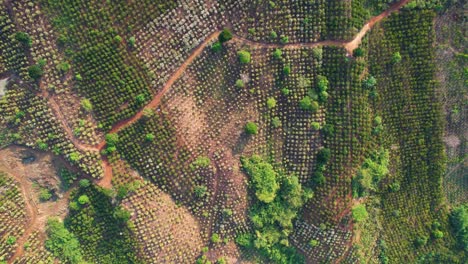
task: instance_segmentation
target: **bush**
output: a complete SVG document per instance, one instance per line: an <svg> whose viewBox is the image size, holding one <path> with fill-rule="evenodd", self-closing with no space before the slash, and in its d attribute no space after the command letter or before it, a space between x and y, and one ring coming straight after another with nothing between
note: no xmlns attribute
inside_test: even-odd
<svg viewBox="0 0 468 264"><path fill-rule="evenodd" d="M29 75L32 79L37 80L41 78L43 74L43 68L38 65L33 65L28 68L28 73Z"/></svg>
<svg viewBox="0 0 468 264"><path fill-rule="evenodd" d="M6 241L7 244L9 245L13 245L15 244L17 240L15 236L8 236L7 240Z"/></svg>
<svg viewBox="0 0 468 264"><path fill-rule="evenodd" d="M134 46L135 48L136 40L134 36L133 36L131 37L130 37L128 41L128 45L133 48Z"/></svg>
<svg viewBox="0 0 468 264"><path fill-rule="evenodd" d="M79 182L79 186L83 188L86 188L90 186L91 184L91 182L87 179L81 179Z"/></svg>
<svg viewBox="0 0 468 264"><path fill-rule="evenodd" d="M283 74L287 76L291 73L291 66L289 65L285 65L283 69Z"/></svg>
<svg viewBox="0 0 468 264"><path fill-rule="evenodd" d="M68 62L62 62L60 63L56 66L57 70L61 71L62 72L67 72L69 71L71 66L70 65Z"/></svg>
<svg viewBox="0 0 468 264"><path fill-rule="evenodd" d="M334 136L335 132L334 126L331 124L325 124L322 129L322 133L325 135L323 136L330 137Z"/></svg>
<svg viewBox="0 0 468 264"><path fill-rule="evenodd" d="M281 49L275 49L275 51L273 53L273 57L277 59L281 59L282 55L282 53Z"/></svg>
<svg viewBox="0 0 468 264"><path fill-rule="evenodd" d="M330 149L326 148L321 148L323 149L320 149L317 155L317 163L322 164L326 164L329 160L331 156L331 152Z"/></svg>
<svg viewBox="0 0 468 264"><path fill-rule="evenodd" d="M217 233L213 233L212 238L211 236L211 240L213 243L217 243L220 242L220 238L218 234Z"/></svg>
<svg viewBox="0 0 468 264"><path fill-rule="evenodd" d="M51 251L54 256L58 258L64 262L69 262L73 264L78 263L82 263L82 254L80 250L80 246L79 242L73 234L68 231L65 227L62 222L57 219L49 219L47 223L47 232L48 238L45 243L46 248Z"/></svg>
<svg viewBox="0 0 468 264"><path fill-rule="evenodd" d="M211 51L217 52L221 51L222 47L222 46L221 42L218 41L214 43L211 48L213 50Z"/></svg>
<svg viewBox="0 0 468 264"><path fill-rule="evenodd" d="M243 234L241 234L236 237L235 242L241 246L248 248L252 247L252 240L253 238L251 234L247 233Z"/></svg>
<svg viewBox="0 0 468 264"><path fill-rule="evenodd" d="M368 213L365 206L362 204L361 204L354 206L352 209L352 216L354 221L356 222L360 222L366 220L368 216Z"/></svg>
<svg viewBox="0 0 468 264"><path fill-rule="evenodd" d="M401 62L402 58L400 54L400 52L396 52L394 53L393 53L391 62L395 64Z"/></svg>
<svg viewBox="0 0 468 264"><path fill-rule="evenodd" d="M242 166L250 177L254 187L257 199L265 203L270 203L275 199L277 191L280 187L277 181L276 182L277 175L270 163L264 162L258 155L254 155L250 158L241 158Z"/></svg>
<svg viewBox="0 0 468 264"><path fill-rule="evenodd" d="M15 39L23 45L30 48L32 41L30 37L27 33L23 32L17 32L15 35Z"/></svg>
<svg viewBox="0 0 468 264"><path fill-rule="evenodd" d="M137 103L139 104L143 104L146 100L146 98L144 94L138 94L135 98Z"/></svg>
<svg viewBox="0 0 468 264"><path fill-rule="evenodd" d="M428 241L429 238L426 236L418 236L415 240L414 242L416 247L420 247L426 245Z"/></svg>
<svg viewBox="0 0 468 264"><path fill-rule="evenodd" d="M274 128L277 128L281 126L282 124L282 123L279 117L274 117L271 122Z"/></svg>
<svg viewBox="0 0 468 264"><path fill-rule="evenodd" d="M277 101L273 98L271 97L267 99L267 107L270 109L274 108L275 106L276 108Z"/></svg>
<svg viewBox="0 0 468 264"><path fill-rule="evenodd" d="M364 54L364 52L362 48L356 48L353 52L353 56L356 57L362 57Z"/></svg>
<svg viewBox="0 0 468 264"><path fill-rule="evenodd" d="M249 135L256 135L258 132L258 126L253 122L248 122L245 126L245 132Z"/></svg>
<svg viewBox="0 0 468 264"><path fill-rule="evenodd" d="M232 39L233 35L231 31L228 29L227 28L223 29L223 30L218 37L219 42L222 43L226 42Z"/></svg>
<svg viewBox="0 0 468 264"><path fill-rule="evenodd" d="M463 204L458 207L454 208L450 215L450 223L454 231L458 246L460 248L466 252L468 252L468 204Z"/></svg>
<svg viewBox="0 0 468 264"><path fill-rule="evenodd" d="M119 141L119 135L115 133L108 133L110 134L106 134L105 139L107 145L110 146L115 146Z"/></svg>
<svg viewBox="0 0 468 264"><path fill-rule="evenodd" d="M82 205L88 204L90 201L88 196L86 195L81 195L78 199L78 203Z"/></svg>
<svg viewBox="0 0 468 264"><path fill-rule="evenodd" d="M318 122L312 122L311 125L312 129L317 131L318 130L320 129L320 123Z"/></svg>
<svg viewBox="0 0 468 264"><path fill-rule="evenodd" d="M146 141L150 142L154 141L155 137L155 135L151 133L147 133L149 134L146 134L145 139Z"/></svg>
<svg viewBox="0 0 468 264"><path fill-rule="evenodd" d="M39 197L42 202L44 202L50 200L52 198L52 194L51 191L46 188L41 188L40 191Z"/></svg>
<svg viewBox="0 0 468 264"><path fill-rule="evenodd" d="M242 50L238 52L238 56L241 63L242 64L247 64L251 62L251 56L250 52L249 52L245 50Z"/></svg>
<svg viewBox="0 0 468 264"><path fill-rule="evenodd" d="M81 100L81 106L86 112L90 112L94 109L93 108L91 101L88 99L85 98Z"/></svg>
<svg viewBox="0 0 468 264"><path fill-rule="evenodd" d="M236 82L236 87L240 88L244 88L245 87L245 83L240 79L239 78Z"/></svg>
<svg viewBox="0 0 468 264"><path fill-rule="evenodd" d="M194 192L196 197L200 198L204 197L207 193L207 187L203 185L199 185L194 188Z"/></svg>
<svg viewBox="0 0 468 264"><path fill-rule="evenodd" d="M377 83L377 81L374 76L369 76L363 83L363 84L365 88L370 89L374 87Z"/></svg>
<svg viewBox="0 0 468 264"><path fill-rule="evenodd" d="M315 112L318 110L319 106L317 102L312 100L309 96L305 96L300 102L299 100L299 105L301 109L310 111Z"/></svg>
<svg viewBox="0 0 468 264"><path fill-rule="evenodd" d="M317 240L314 239L310 240L309 244L311 247L315 247L319 245L321 243Z"/></svg>
<svg viewBox="0 0 468 264"><path fill-rule="evenodd" d="M275 31L271 31L270 34L270 38L275 39L279 36L278 35Z"/></svg>
<svg viewBox="0 0 468 264"><path fill-rule="evenodd" d="M211 162L209 158L205 156L198 156L196 160L192 162L191 166L193 169L196 168L208 168L206 167L210 166Z"/></svg>

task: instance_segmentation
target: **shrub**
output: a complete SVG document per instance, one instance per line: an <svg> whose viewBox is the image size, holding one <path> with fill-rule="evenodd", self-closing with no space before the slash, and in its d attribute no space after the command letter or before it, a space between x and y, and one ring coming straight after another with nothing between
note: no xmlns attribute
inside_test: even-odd
<svg viewBox="0 0 468 264"><path fill-rule="evenodd" d="M314 239L310 240L309 244L311 247L315 247L319 245L321 243L317 240Z"/></svg>
<svg viewBox="0 0 468 264"><path fill-rule="evenodd" d="M331 156L331 152L329 148L324 148L320 149L317 155L317 162L320 164L326 164L329 160Z"/></svg>
<svg viewBox="0 0 468 264"><path fill-rule="evenodd" d="M312 54L314 58L318 60L322 60L323 54L323 49L321 47L317 47L312 49Z"/></svg>
<svg viewBox="0 0 468 264"><path fill-rule="evenodd" d="M146 100L146 98L144 94L138 94L135 98L137 103L139 104L143 104Z"/></svg>
<svg viewBox="0 0 468 264"><path fill-rule="evenodd" d="M243 233L245 234L241 234L236 237L235 242L241 246L248 248L252 247L252 239L253 239L252 235L248 233Z"/></svg>
<svg viewBox="0 0 468 264"><path fill-rule="evenodd" d="M197 167L203 168L207 168L211 163L210 159L208 157L204 156L198 156L196 160L192 162L191 167L194 168L199 168Z"/></svg>
<svg viewBox="0 0 468 264"><path fill-rule="evenodd" d="M281 126L282 124L282 123L279 117L274 117L271 122L274 128L277 128Z"/></svg>
<svg viewBox="0 0 468 264"><path fill-rule="evenodd" d="M333 125L331 124L325 124L322 129L322 133L325 135L323 136L330 137L334 136L335 132L335 129Z"/></svg>
<svg viewBox="0 0 468 264"><path fill-rule="evenodd" d="M426 245L428 241L429 238L426 236L418 236L415 240L414 242L416 247L420 247Z"/></svg>
<svg viewBox="0 0 468 264"><path fill-rule="evenodd" d="M368 216L368 213L365 206L362 204L361 204L354 206L352 209L352 216L354 221L356 222L360 222L366 220Z"/></svg>
<svg viewBox="0 0 468 264"><path fill-rule="evenodd" d="M432 236L436 239L440 239L444 237L444 233L442 231L438 230L433 230L432 232Z"/></svg>
<svg viewBox="0 0 468 264"><path fill-rule="evenodd" d="M211 240L213 243L217 243L220 242L220 238L218 234L217 233L213 233L212 237L211 235Z"/></svg>
<svg viewBox="0 0 468 264"><path fill-rule="evenodd" d="M273 98L271 97L267 99L267 107L270 109L274 108L275 106L276 108L277 101Z"/></svg>
<svg viewBox="0 0 468 264"><path fill-rule="evenodd" d="M468 252L468 206L467 204L463 204L458 207L454 208L450 215L450 223L454 231L458 246L460 248L466 252Z"/></svg>
<svg viewBox="0 0 468 264"><path fill-rule="evenodd" d="M41 188L40 191L39 197L41 201L45 202L46 201L50 200L52 198L52 194L51 191L46 188Z"/></svg>
<svg viewBox="0 0 468 264"><path fill-rule="evenodd" d="M91 101L88 99L85 98L81 100L81 106L86 112L90 112L94 109L93 108Z"/></svg>
<svg viewBox="0 0 468 264"><path fill-rule="evenodd" d="M43 74L43 68L38 65L33 65L28 68L28 73L29 75L32 79L37 80L41 78Z"/></svg>
<svg viewBox="0 0 468 264"><path fill-rule="evenodd" d="M377 81L374 76L369 76L363 83L363 84L365 88L370 89L374 87L377 83Z"/></svg>
<svg viewBox="0 0 468 264"><path fill-rule="evenodd" d="M232 39L233 35L231 31L228 29L227 28L223 29L223 30L218 37L219 42L222 43L226 42Z"/></svg>
<svg viewBox="0 0 468 264"><path fill-rule="evenodd" d="M31 38L27 33L23 32L17 32L15 35L15 39L23 45L27 47L30 47L32 42Z"/></svg>
<svg viewBox="0 0 468 264"><path fill-rule="evenodd" d="M281 35L281 43L286 44L289 42L289 38L288 37L283 35L282 37Z"/></svg>
<svg viewBox="0 0 468 264"><path fill-rule="evenodd" d="M236 82L236 87L240 88L244 88L245 87L245 83L240 79L239 78Z"/></svg>
<svg viewBox="0 0 468 264"><path fill-rule="evenodd" d="M280 186L279 185L276 179L277 178L277 174L273 168L270 163L264 162L258 155L254 155L249 158L241 158L242 166L250 177L254 187L257 199L265 203L269 203L273 201Z"/></svg>
<svg viewBox="0 0 468 264"><path fill-rule="evenodd" d="M82 263L82 255L79 242L75 236L66 229L62 222L57 219L49 219L47 223L47 232L48 238L45 243L46 248L51 251L54 256L65 262L69 262L73 264Z"/></svg>
<svg viewBox="0 0 468 264"><path fill-rule="evenodd" d="M275 51L273 53L273 57L277 59L281 59L282 55L282 53L281 49L275 49Z"/></svg>
<svg viewBox="0 0 468 264"><path fill-rule="evenodd" d="M115 133L108 133L110 134L106 134L105 139L107 145L110 146L115 146L119 141L119 135Z"/></svg>
<svg viewBox="0 0 468 264"><path fill-rule="evenodd" d="M134 46L135 48L136 40L134 36L133 36L131 37L130 37L128 41L128 45L133 48Z"/></svg>
<svg viewBox="0 0 468 264"><path fill-rule="evenodd" d="M275 39L279 36L278 35L275 31L271 31L270 34L270 38Z"/></svg>
<svg viewBox="0 0 468 264"><path fill-rule="evenodd" d="M249 52L245 50L242 50L238 52L238 56L241 63L243 64L247 64L251 62L251 56L250 52Z"/></svg>
<svg viewBox="0 0 468 264"><path fill-rule="evenodd" d="M211 47L212 51L217 52L221 51L222 47L222 46L221 42L218 41L214 43Z"/></svg>
<svg viewBox="0 0 468 264"><path fill-rule="evenodd" d="M401 54L400 56L400 52L397 52L393 53L391 62L395 64L398 63L402 60Z"/></svg>
<svg viewBox="0 0 468 264"><path fill-rule="evenodd" d="M313 176L313 180L316 185L321 185L325 183L326 182L326 178L324 176L322 171L318 170L314 172Z"/></svg>
<svg viewBox="0 0 468 264"><path fill-rule="evenodd" d="M130 219L131 215L130 212L129 212L120 206L118 206L113 213L114 218L122 222L126 222Z"/></svg>
<svg viewBox="0 0 468 264"><path fill-rule="evenodd" d="M208 188L204 185L199 185L194 188L194 192L196 197L200 198L204 197L207 193Z"/></svg>
<svg viewBox="0 0 468 264"><path fill-rule="evenodd" d="M284 88L281 90L282 94L286 96L290 94L290 90L286 88Z"/></svg>
<svg viewBox="0 0 468 264"><path fill-rule="evenodd" d="M302 100L299 101L299 105L301 109L310 111L315 112L318 110L319 106L317 102L312 100L309 96L305 96Z"/></svg>
<svg viewBox="0 0 468 264"><path fill-rule="evenodd" d="M312 122L311 125L312 129L315 130L319 130L320 128L320 123L318 122Z"/></svg>
<svg viewBox="0 0 468 264"><path fill-rule="evenodd" d="M362 48L356 48L353 52L353 56L356 57L362 57L364 54L364 52Z"/></svg>
<svg viewBox="0 0 468 264"><path fill-rule="evenodd" d="M8 236L7 240L6 241L7 244L9 245L13 245L15 244L17 240L15 236Z"/></svg>
<svg viewBox="0 0 468 264"><path fill-rule="evenodd" d="M145 139L146 141L151 142L155 139L155 135L151 133L147 133L149 134L146 134Z"/></svg>
<svg viewBox="0 0 468 264"><path fill-rule="evenodd" d="M62 72L67 72L69 71L71 66L70 65L68 62L62 62L60 63L56 66L57 70L61 71Z"/></svg>
<svg viewBox="0 0 468 264"><path fill-rule="evenodd" d="M91 182L87 179L81 179L79 182L79 186L83 188L86 188L90 186L91 184Z"/></svg>
<svg viewBox="0 0 468 264"><path fill-rule="evenodd" d="M291 73L291 66L289 65L285 65L283 69L283 74L287 76Z"/></svg>
<svg viewBox="0 0 468 264"><path fill-rule="evenodd" d="M78 199L78 203L82 205L88 204L90 201L88 196L86 195L81 195Z"/></svg>
<svg viewBox="0 0 468 264"><path fill-rule="evenodd" d="M258 126L253 122L248 122L245 126L245 132L249 135L254 135L258 133Z"/></svg>

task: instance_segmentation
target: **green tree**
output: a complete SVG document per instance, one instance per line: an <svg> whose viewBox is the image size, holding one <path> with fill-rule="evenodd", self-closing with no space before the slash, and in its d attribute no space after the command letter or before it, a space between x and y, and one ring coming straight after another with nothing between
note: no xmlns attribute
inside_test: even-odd
<svg viewBox="0 0 468 264"><path fill-rule="evenodd" d="M355 222L360 222L366 220L368 216L368 213L365 206L362 204L361 204L354 206L352 209L352 216Z"/></svg>
<svg viewBox="0 0 468 264"><path fill-rule="evenodd" d="M240 79L239 78L236 82L236 87L240 88L244 88L245 87L245 83Z"/></svg>
<svg viewBox="0 0 468 264"><path fill-rule="evenodd" d="M353 56L356 57L361 57L365 54L364 53L363 49L359 47L360 48L356 48L353 52Z"/></svg>
<svg viewBox="0 0 468 264"><path fill-rule="evenodd" d="M90 201L88 196L86 195L81 195L78 199L78 203L82 205L89 204Z"/></svg>
<svg viewBox="0 0 468 264"><path fill-rule="evenodd" d="M212 51L217 52L221 51L222 47L222 46L221 42L218 41L214 43L211 47Z"/></svg>
<svg viewBox="0 0 468 264"><path fill-rule="evenodd" d="M248 122L245 126L245 132L250 135L254 135L258 133L258 126L253 122Z"/></svg>
<svg viewBox="0 0 468 264"><path fill-rule="evenodd" d="M264 162L258 155L254 155L249 158L242 158L241 160L242 166L249 175L254 185L256 197L261 201L265 203L268 203L273 201L280 186L276 180L277 175L270 163Z"/></svg>
<svg viewBox="0 0 468 264"><path fill-rule="evenodd" d="M33 65L28 68L28 73L29 75L32 79L37 80L41 78L43 74L43 68L38 65Z"/></svg>
<svg viewBox="0 0 468 264"><path fill-rule="evenodd" d="M17 32L15 35L15 40L16 40L26 47L30 47L32 43L31 37L28 34L24 32Z"/></svg>
<svg viewBox="0 0 468 264"><path fill-rule="evenodd" d="M194 192L196 197L201 198L207 195L208 188L204 185L199 185L194 188Z"/></svg>
<svg viewBox="0 0 468 264"><path fill-rule="evenodd" d="M131 37L130 37L128 41L128 45L133 48L134 46L135 48L136 40L134 36L133 36Z"/></svg>
<svg viewBox="0 0 468 264"><path fill-rule="evenodd" d="M283 73L286 77L287 76L291 73L291 66L289 65L285 65L283 68Z"/></svg>
<svg viewBox="0 0 468 264"><path fill-rule="evenodd" d="M251 62L251 56L250 52L249 52L245 50L242 50L238 52L238 56L241 63L242 64L247 64Z"/></svg>
<svg viewBox="0 0 468 264"><path fill-rule="evenodd" d="M401 54L400 56L400 52L397 52L393 53L391 62L395 64L398 63L402 60Z"/></svg>
<svg viewBox="0 0 468 264"><path fill-rule="evenodd" d="M146 141L150 142L154 141L155 137L155 135L151 133L147 133L149 134L146 134L145 139Z"/></svg>
<svg viewBox="0 0 468 264"><path fill-rule="evenodd" d="M301 109L310 111L315 112L318 110L319 106L317 102L312 100L309 96L305 96L302 100L299 101L299 105Z"/></svg>
<svg viewBox="0 0 468 264"><path fill-rule="evenodd" d="M232 39L233 35L231 31L228 29L227 28L223 29L223 30L218 37L219 42L222 43L226 42Z"/></svg>
<svg viewBox="0 0 468 264"><path fill-rule="evenodd" d="M281 49L275 49L275 51L273 53L273 57L277 59L281 59L282 55L282 53Z"/></svg>
<svg viewBox="0 0 468 264"><path fill-rule="evenodd" d="M83 188L86 188L90 186L91 184L91 182L87 179L81 179L79 182L79 186Z"/></svg>
<svg viewBox="0 0 468 264"><path fill-rule="evenodd" d="M65 227L62 222L57 219L53 218L48 220L46 233L47 231L48 238L45 243L46 248L51 251L54 256L65 262L69 262L75 264L82 263L83 258L82 255L79 242L73 234L68 231Z"/></svg>
<svg viewBox="0 0 468 264"><path fill-rule="evenodd" d="M81 100L81 107L87 112L91 112L93 110L93 106L90 100L85 98Z"/></svg>
<svg viewBox="0 0 468 264"><path fill-rule="evenodd" d="M276 108L277 101L272 97L271 97L267 99L267 107L270 109L274 108L275 106Z"/></svg>

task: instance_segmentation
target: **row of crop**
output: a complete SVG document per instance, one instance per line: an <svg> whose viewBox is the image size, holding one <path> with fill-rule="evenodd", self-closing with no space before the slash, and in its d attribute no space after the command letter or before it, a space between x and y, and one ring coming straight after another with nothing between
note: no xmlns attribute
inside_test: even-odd
<svg viewBox="0 0 468 264"><path fill-rule="evenodd" d="M437 101L435 91L435 75L432 22L434 14L428 11L405 11L391 17L383 26L385 35L380 30L373 33L370 44L371 72L378 80L378 93L377 110L382 113L383 122L387 128L383 137L385 147L396 149L401 165L393 176L401 189L383 193L383 220L383 238L388 246L386 253L390 261L404 262L413 261L429 251L445 251L454 244L447 225L446 210L442 204L441 178L444 171L444 156L442 140L443 131L440 113L440 105ZM400 55L401 59L396 59L396 54Z"/></svg>

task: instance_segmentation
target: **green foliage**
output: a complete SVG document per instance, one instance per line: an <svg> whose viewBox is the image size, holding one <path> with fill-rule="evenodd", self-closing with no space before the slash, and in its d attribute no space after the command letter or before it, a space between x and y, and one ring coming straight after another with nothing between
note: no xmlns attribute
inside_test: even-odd
<svg viewBox="0 0 468 264"><path fill-rule="evenodd" d="M450 215L450 222L455 234L459 248L463 250L467 253L468 253L468 204L463 204L453 209Z"/></svg>
<svg viewBox="0 0 468 264"><path fill-rule="evenodd" d="M329 160L331 156L331 152L329 148L324 148L320 149L317 155L316 159L318 164L325 165Z"/></svg>
<svg viewBox="0 0 468 264"><path fill-rule="evenodd" d="M194 169L195 168L206 168L210 166L211 162L212 161L208 158L210 157L202 156L198 156L196 160L191 163L191 167Z"/></svg>
<svg viewBox="0 0 468 264"><path fill-rule="evenodd" d="M309 244L311 247L315 247L319 245L321 243L317 240L313 239L309 242Z"/></svg>
<svg viewBox="0 0 468 264"><path fill-rule="evenodd" d="M73 235L77 238L80 243L80 247L83 253L83 257L90 263L99 263L105 260L105 263L141 263L136 256L137 249L136 244L131 234L130 228L129 213L118 205L114 207L111 193L94 185L87 188L81 188L75 193L73 193L71 199L76 200L84 196L88 197L89 203L85 206L79 206L70 212L65 221L65 225Z"/></svg>
<svg viewBox="0 0 468 264"><path fill-rule="evenodd" d="M13 245L15 244L17 240L15 236L8 236L7 240L6 241L7 244L9 245Z"/></svg>
<svg viewBox="0 0 468 264"><path fill-rule="evenodd" d="M130 37L128 41L128 45L133 48L133 46L134 48L136 43L136 39L133 35L132 37Z"/></svg>
<svg viewBox="0 0 468 264"><path fill-rule="evenodd" d="M281 49L275 49L275 51L273 53L273 57L277 59L281 59L282 55L282 53Z"/></svg>
<svg viewBox="0 0 468 264"><path fill-rule="evenodd" d="M115 133L108 133L110 134L106 134L105 139L107 145L110 146L115 146L119 141L119 135Z"/></svg>
<svg viewBox="0 0 468 264"><path fill-rule="evenodd" d="M249 52L245 50L242 50L238 52L239 62L240 60L241 64L247 64L251 62L251 56L250 52Z"/></svg>
<svg viewBox="0 0 468 264"><path fill-rule="evenodd" d="M271 125L272 124L274 128L277 128L282 126L282 123L279 117L273 117L271 121Z"/></svg>
<svg viewBox="0 0 468 264"><path fill-rule="evenodd" d="M51 251L54 256L65 262L76 263L83 263L83 258L82 253L80 249L80 244L76 237L65 228L64 224L57 219L53 218L48 220L47 225L47 232L48 238L45 243L46 248Z"/></svg>
<svg viewBox="0 0 468 264"><path fill-rule="evenodd" d="M362 48L356 48L353 52L353 56L356 57L362 57L364 54L364 52Z"/></svg>
<svg viewBox="0 0 468 264"><path fill-rule="evenodd" d="M306 110L313 112L316 112L319 108L319 106L317 102L312 100L309 96L305 96L302 100L299 101L299 105L301 109Z"/></svg>
<svg viewBox="0 0 468 264"><path fill-rule="evenodd" d="M270 38L274 39L278 38L278 34L274 31L271 31L270 34Z"/></svg>
<svg viewBox="0 0 468 264"><path fill-rule="evenodd" d="M363 83L364 87L368 89L374 88L377 83L377 81L375 77L373 76L369 76Z"/></svg>
<svg viewBox="0 0 468 264"><path fill-rule="evenodd" d="M211 237L211 241L214 243L219 243L220 241L220 239L219 234L215 233L213 233Z"/></svg>
<svg viewBox="0 0 468 264"><path fill-rule="evenodd" d="M249 158L241 158L242 167L249 175L254 186L256 197L261 201L265 203L269 203L273 201L279 188L279 184L276 180L277 175L272 166L268 163L263 161L260 156L254 155Z"/></svg>
<svg viewBox="0 0 468 264"><path fill-rule="evenodd" d="M40 201L44 202L50 200L52 198L52 194L50 190L46 188L41 188L40 191L39 197Z"/></svg>
<svg viewBox="0 0 468 264"><path fill-rule="evenodd" d="M233 35L231 31L228 29L227 28L223 29L223 30L218 37L219 42L222 43L226 42L232 39Z"/></svg>
<svg viewBox="0 0 468 264"><path fill-rule="evenodd" d="M311 125L312 129L316 131L320 130L320 123L318 122L312 122Z"/></svg>
<svg viewBox="0 0 468 264"><path fill-rule="evenodd" d="M360 222L366 220L368 216L368 213L365 206L366 205L360 204L355 206L352 209L352 216L354 221L356 222Z"/></svg>
<svg viewBox="0 0 468 264"><path fill-rule="evenodd" d="M90 201L88 196L86 195L81 195L78 199L78 203L82 205L85 205L89 203Z"/></svg>
<svg viewBox="0 0 468 264"><path fill-rule="evenodd" d="M141 105L142 104L146 101L146 98L144 94L138 94L135 98L136 102Z"/></svg>
<svg viewBox="0 0 468 264"><path fill-rule="evenodd" d="M41 78L43 74L43 68L38 65L33 65L28 68L28 73L29 75L32 79L37 80Z"/></svg>
<svg viewBox="0 0 468 264"><path fill-rule="evenodd" d="M427 244L427 243L429 239L429 237L425 236L418 236L415 240L414 242L416 247L421 247Z"/></svg>
<svg viewBox="0 0 468 264"><path fill-rule="evenodd" d="M81 107L87 112L91 112L93 108L91 101L88 99L85 98L81 100Z"/></svg>
<svg viewBox="0 0 468 264"><path fill-rule="evenodd" d="M249 135L256 135L258 132L258 126L253 122L248 122L245 126L245 132Z"/></svg>
<svg viewBox="0 0 468 264"><path fill-rule="evenodd" d="M87 179L81 179L79 182L79 186L82 188L86 188L90 186L91 184L91 182Z"/></svg>
<svg viewBox="0 0 468 264"><path fill-rule="evenodd" d="M276 98L270 97L267 100L267 107L270 109L274 108L275 106L276 108L277 101L274 99Z"/></svg>
<svg viewBox="0 0 468 264"><path fill-rule="evenodd" d="M247 248L253 248L257 250L262 254L275 263L301 263L304 261L300 255L289 244L288 238L293 229L293 221L306 201L312 197L313 193L307 189L303 189L296 176L284 176L282 171L275 171L272 165L264 161L258 156L255 155L250 158L242 158L241 160L243 167L250 176L252 187L255 192L257 200L248 215L254 226L254 230L253 234L242 234L236 237L236 243Z"/></svg>
<svg viewBox="0 0 468 264"><path fill-rule="evenodd" d="M212 51L217 52L218 52L222 50L222 46L221 42L218 41L214 43L213 44L211 47Z"/></svg>
<svg viewBox="0 0 468 264"><path fill-rule="evenodd" d="M322 128L322 132L325 137L333 137L335 133L335 129L333 125L331 124L325 124Z"/></svg>
<svg viewBox="0 0 468 264"><path fill-rule="evenodd" d="M68 72L70 70L71 66L68 62L61 62L56 66L57 70L58 70L65 73L66 72Z"/></svg>
<svg viewBox="0 0 468 264"><path fill-rule="evenodd" d="M286 77L287 76L291 73L291 66L289 65L285 65L283 68L283 73Z"/></svg>
<svg viewBox="0 0 468 264"><path fill-rule="evenodd" d="M240 79L239 78L236 82L236 87L240 88L244 88L245 87L245 83Z"/></svg>
<svg viewBox="0 0 468 264"><path fill-rule="evenodd" d="M312 53L314 58L320 61L321 59L322 61L323 55L323 49L321 47L317 47L312 49Z"/></svg>
<svg viewBox="0 0 468 264"><path fill-rule="evenodd" d="M388 165L389 167L389 151L385 149L381 148L380 150L375 152L370 157L365 160L362 166L358 172L356 177L353 178L353 196L357 197L361 197L365 196L370 192L375 192L378 190L378 186L380 182L389 172Z"/></svg>
<svg viewBox="0 0 468 264"><path fill-rule="evenodd" d="M15 40L16 40L26 47L30 47L32 43L31 37L28 34L24 32L17 32L15 35Z"/></svg>
<svg viewBox="0 0 468 264"><path fill-rule="evenodd" d="M393 53L391 62L395 64L401 62L402 58L400 54L400 52L396 52L394 53Z"/></svg>
<svg viewBox="0 0 468 264"><path fill-rule="evenodd" d="M152 133L149 133L145 135L145 140L149 142L150 142L154 141L155 137L156 136Z"/></svg>
<svg viewBox="0 0 468 264"><path fill-rule="evenodd" d="M207 195L208 188L204 185L199 185L194 188L194 192L196 197L201 198Z"/></svg>

